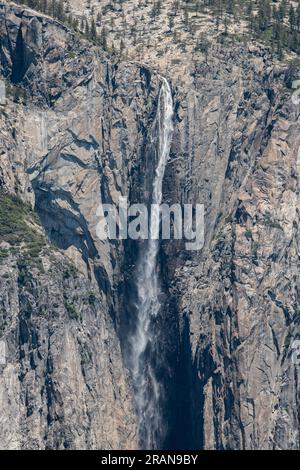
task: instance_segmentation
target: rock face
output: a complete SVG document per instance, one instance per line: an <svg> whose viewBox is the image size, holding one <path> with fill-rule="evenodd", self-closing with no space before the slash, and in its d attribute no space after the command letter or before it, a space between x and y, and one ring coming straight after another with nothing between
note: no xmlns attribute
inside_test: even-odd
<svg viewBox="0 0 300 470"><path fill-rule="evenodd" d="M206 64L196 64L194 75L194 86L184 98L178 97L180 101L177 130L173 145L173 156L180 160L180 164L171 165L166 182L166 195L173 202L181 196L187 202L201 202L205 204L205 245L202 252L183 256L182 267L169 244L165 247L170 272L166 275L167 281L173 280L168 292L180 319L179 336L183 344L179 350L178 363L182 360L182 347L187 353L185 379L190 384L184 387L185 404L189 404L190 420L185 425L195 431L193 446L199 443L206 449L286 449L299 447L299 367L292 362L292 344L299 336L299 176L297 165L299 142L299 109L282 89L288 74L284 68L274 65L268 51L254 46L248 51L218 54Z"/></svg>
<svg viewBox="0 0 300 470"><path fill-rule="evenodd" d="M55 21L30 10L0 2L0 72L7 89L6 105L0 105L0 191L14 195L37 211L42 226L31 224L45 239L38 253L21 241L0 240L0 311L1 339L6 345L6 362L0 366L1 413L0 422L0 448L103 448L126 449L137 448L136 421L132 388L124 360L127 333L131 322L132 279L138 250L132 242L102 242L97 235L100 202L117 202L121 194L138 203L147 197L155 165L155 150L151 137L161 79L156 72L137 63L111 63L103 52ZM299 448L299 367L292 362L293 341L299 337L299 179L298 150L300 142L299 106L293 105L287 85L291 79L287 66L276 64L269 51L261 46L222 48L216 46L208 60L200 57L191 65L185 87L174 82L175 127L170 160L164 181L164 202L205 204L205 247L199 252L186 252L180 242L164 241L161 248L162 310L158 320L161 362L157 365L164 388L163 418L168 431L164 448L247 449L280 449Z"/></svg>
<svg viewBox="0 0 300 470"><path fill-rule="evenodd" d="M123 366L118 336L118 299L115 295L115 285L121 283L120 263L122 247L99 240L95 231L100 218L97 212L100 202L117 202L120 193L127 194L131 173L147 144L147 138L143 130L150 126L159 87L159 79L148 71L133 64L112 65L103 54L89 43L79 39L58 23L33 12L0 3L1 74L6 83L7 101L1 108L1 190L17 195L25 202L31 203L38 213L49 239L63 252L49 256L43 252L39 256L46 267L41 274L29 266L25 284L20 284L19 252L1 259L1 313L3 321L3 335L8 347L7 365L1 373L1 405L6 411L0 418L0 447L5 448L136 448L135 416L128 374ZM70 257L77 275L64 276L65 265ZM90 306L89 298L95 299Z"/></svg>
<svg viewBox="0 0 300 470"><path fill-rule="evenodd" d="M28 261L23 265L12 256L8 256L1 264L1 315L3 334L6 344L6 365L1 367L0 381L2 413L0 423L1 449L92 449L135 448L134 427L134 413L121 360L119 343L115 335L111 318L106 313L107 309L105 300L94 286L65 261L63 256L56 253L48 255L47 250L41 254L42 267L31 266Z"/></svg>

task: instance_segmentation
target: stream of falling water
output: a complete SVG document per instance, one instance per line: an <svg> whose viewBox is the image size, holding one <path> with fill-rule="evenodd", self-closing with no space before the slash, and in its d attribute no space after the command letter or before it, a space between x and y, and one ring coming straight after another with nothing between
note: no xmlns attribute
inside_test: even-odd
<svg viewBox="0 0 300 470"><path fill-rule="evenodd" d="M156 342L158 338L158 331L155 331L155 321L160 309L159 295L160 291L157 267L157 259L159 248L160 211L152 211L150 225L150 237L144 247L137 269L137 321L134 333L131 339L131 366L138 419L139 446L143 449L151 450L159 446L163 432L163 425L160 410L161 386L157 379L153 364L156 351ZM171 141L173 133L173 102L170 86L167 79L163 78L159 96L156 119L158 145L158 161L152 187L151 205L158 205L162 204L162 188L165 169L169 157Z"/></svg>

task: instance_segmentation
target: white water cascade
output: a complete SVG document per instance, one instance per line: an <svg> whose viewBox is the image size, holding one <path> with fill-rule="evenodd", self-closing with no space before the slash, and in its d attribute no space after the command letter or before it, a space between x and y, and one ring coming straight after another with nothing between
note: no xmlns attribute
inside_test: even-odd
<svg viewBox="0 0 300 470"><path fill-rule="evenodd" d="M150 225L150 236L142 251L137 270L137 318L134 332L131 338L131 366L138 419L139 444L141 448L149 450L157 448L163 434L160 409L159 405L162 391L161 386L157 380L152 360L155 355L156 343L159 334L155 329L155 321L160 309L159 295L160 291L157 267L157 259L159 248L159 240L160 216L158 211L152 211ZM169 156L173 130L173 102L170 86L166 79L162 77L162 83L159 96L156 120L158 151L158 160L152 188L151 204L160 205L162 201L162 188L165 169Z"/></svg>

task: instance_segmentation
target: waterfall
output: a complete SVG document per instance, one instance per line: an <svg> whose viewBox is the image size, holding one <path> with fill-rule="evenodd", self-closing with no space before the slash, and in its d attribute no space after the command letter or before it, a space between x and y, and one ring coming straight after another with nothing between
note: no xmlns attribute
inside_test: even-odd
<svg viewBox="0 0 300 470"><path fill-rule="evenodd" d="M150 225L150 233L149 240L145 242L137 268L137 318L134 332L131 338L131 367L135 396L138 419L139 444L141 448L149 450L157 448L163 434L163 425L160 410L161 386L157 379L154 366L158 333L155 329L155 321L160 309L159 295L160 291L157 269L157 257L159 249L159 241L160 215L158 211L152 211ZM173 128L173 102L170 86L166 79L163 77L158 102L158 109L156 117L158 161L154 177L152 189L151 204L160 205L162 201L162 188L165 169L169 157Z"/></svg>

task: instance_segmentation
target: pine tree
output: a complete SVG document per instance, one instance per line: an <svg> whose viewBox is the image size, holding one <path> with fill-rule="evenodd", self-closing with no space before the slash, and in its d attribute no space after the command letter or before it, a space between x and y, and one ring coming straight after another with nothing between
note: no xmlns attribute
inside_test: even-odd
<svg viewBox="0 0 300 470"><path fill-rule="evenodd" d="M52 0L50 6L50 12L49 12L52 17L56 17L55 16L56 3L55 0Z"/></svg>
<svg viewBox="0 0 300 470"><path fill-rule="evenodd" d="M40 8L43 13L47 13L48 9L48 7L47 0L40 0Z"/></svg>
<svg viewBox="0 0 300 470"><path fill-rule="evenodd" d="M221 0L217 0L216 8L215 10L216 24L217 30L218 32L219 28L223 13L222 1Z"/></svg>
<svg viewBox="0 0 300 470"><path fill-rule="evenodd" d="M254 20L253 9L252 2L250 1L247 8L247 15L249 32L252 33L253 31L254 24Z"/></svg>
<svg viewBox="0 0 300 470"><path fill-rule="evenodd" d="M125 44L123 40L124 39L121 39L120 44L120 54L122 55L125 49Z"/></svg>
<svg viewBox="0 0 300 470"><path fill-rule="evenodd" d="M85 33L86 37L89 37L90 35L90 31L89 24L86 18L85 27Z"/></svg>
<svg viewBox="0 0 300 470"><path fill-rule="evenodd" d="M298 35L296 31L297 30L293 30L293 33L292 33L289 46L291 50L295 51L293 52L298 52L299 43L298 39Z"/></svg>
<svg viewBox="0 0 300 470"><path fill-rule="evenodd" d="M92 20L91 27L90 36L92 40L96 40L97 38L97 31L95 21L93 17Z"/></svg>
<svg viewBox="0 0 300 470"><path fill-rule="evenodd" d="M185 8L184 13L184 24L186 29L188 29L189 25L189 17L188 13L187 8Z"/></svg>
<svg viewBox="0 0 300 470"><path fill-rule="evenodd" d="M38 5L38 4L37 0L27 0L27 4L29 7L29 8L33 9L37 9Z"/></svg>
<svg viewBox="0 0 300 470"><path fill-rule="evenodd" d="M228 20L227 15L225 15L224 20L224 35L227 36L228 34Z"/></svg>
<svg viewBox="0 0 300 470"><path fill-rule="evenodd" d="M258 19L258 29L259 31L263 31L267 29L270 23L271 17L271 9L269 0L260 0L259 4L257 17Z"/></svg>
<svg viewBox="0 0 300 470"><path fill-rule="evenodd" d="M57 15L58 19L60 19L62 21L66 20L65 19L65 13L63 0L60 0L58 4L57 11Z"/></svg>
<svg viewBox="0 0 300 470"><path fill-rule="evenodd" d="M206 36L205 37L204 33L201 33L200 40L198 43L197 47L205 56L205 62L207 63L208 58L209 44L209 43Z"/></svg>
<svg viewBox="0 0 300 470"><path fill-rule="evenodd" d="M107 49L107 32L105 27L103 25L102 31L101 29L100 42L101 47L105 50Z"/></svg>
<svg viewBox="0 0 300 470"><path fill-rule="evenodd" d="M289 22L291 31L293 31L296 25L296 17L294 8L292 4L290 5L289 14Z"/></svg>
<svg viewBox="0 0 300 470"><path fill-rule="evenodd" d="M195 12L196 10L196 16L198 17L201 10L201 0L197 0L196 3Z"/></svg>
<svg viewBox="0 0 300 470"><path fill-rule="evenodd" d="M227 7L226 9L228 14L233 14L234 12L234 0L227 0Z"/></svg>
<svg viewBox="0 0 300 470"><path fill-rule="evenodd" d="M173 16L170 15L168 18L169 28L171 30L173 29L174 25L174 20Z"/></svg>
<svg viewBox="0 0 300 470"><path fill-rule="evenodd" d="M298 3L296 11L296 26L298 31L299 31L300 25L300 0L298 2Z"/></svg>
<svg viewBox="0 0 300 470"><path fill-rule="evenodd" d="M282 43L281 39L280 38L277 42L277 53L280 60L282 60L284 56L283 52Z"/></svg>
<svg viewBox="0 0 300 470"><path fill-rule="evenodd" d="M73 29L76 31L78 31L79 27L79 20L76 18L74 18L72 24Z"/></svg>
<svg viewBox="0 0 300 470"><path fill-rule="evenodd" d="M282 21L285 18L286 14L287 6L287 2L286 0L282 0L281 4L280 4L278 12L279 13L279 17Z"/></svg>
<svg viewBox="0 0 300 470"><path fill-rule="evenodd" d="M173 9L175 17L178 13L178 9L179 11L180 4L179 0L175 0L173 4Z"/></svg>

